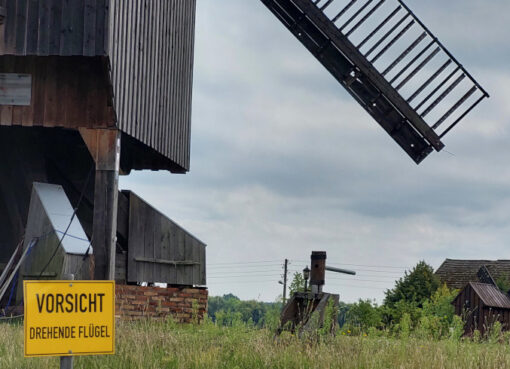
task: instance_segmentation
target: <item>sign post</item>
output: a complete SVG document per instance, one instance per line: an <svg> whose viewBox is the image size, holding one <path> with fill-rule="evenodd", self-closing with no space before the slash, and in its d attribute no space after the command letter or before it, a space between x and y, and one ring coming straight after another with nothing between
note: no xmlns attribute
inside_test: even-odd
<svg viewBox="0 0 510 369"><path fill-rule="evenodd" d="M24 325L24 347L25 357L52 356L61 356L61 368L72 368L72 356L82 355L114 354L114 346L115 324L114 316L115 302L115 281L86 281L62 280L60 281L24 281L25 318Z"/></svg>
<svg viewBox="0 0 510 369"><path fill-rule="evenodd" d="M61 356L60 359L60 369L73 369L74 359L74 357L70 356ZM73 280L75 279L74 274L67 274L69 275L64 275L64 280Z"/></svg>

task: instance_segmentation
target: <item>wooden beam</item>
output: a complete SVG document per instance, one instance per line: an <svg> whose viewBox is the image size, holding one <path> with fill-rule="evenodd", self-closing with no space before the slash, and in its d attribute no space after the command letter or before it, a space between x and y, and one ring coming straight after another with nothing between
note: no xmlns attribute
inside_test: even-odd
<svg viewBox="0 0 510 369"><path fill-rule="evenodd" d="M95 262L94 279L101 279L114 280L115 273L116 240L117 222L118 200L118 183L120 148L120 132L117 130L103 129L79 129L80 133L90 152L96 164L94 202L93 229L92 244L94 252Z"/></svg>

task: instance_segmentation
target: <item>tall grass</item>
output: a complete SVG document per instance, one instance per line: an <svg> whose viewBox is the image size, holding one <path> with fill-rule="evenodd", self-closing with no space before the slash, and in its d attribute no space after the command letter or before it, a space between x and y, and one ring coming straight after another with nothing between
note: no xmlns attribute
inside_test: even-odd
<svg viewBox="0 0 510 369"><path fill-rule="evenodd" d="M176 325L170 321L162 322L117 322L116 352L115 356L91 356L75 358L75 368L144 368L208 368L322 368L368 369L391 368L422 369L457 368L461 369L476 368L510 368L510 347L508 343L474 343L470 341L459 342L454 340L432 341L421 340L411 337L404 340L384 337L340 336L313 341L307 341L285 333L276 340L271 331L255 329L245 325L226 328L218 327L209 322L201 325ZM58 368L58 358L23 358L23 330L21 324L0 324L0 368Z"/></svg>

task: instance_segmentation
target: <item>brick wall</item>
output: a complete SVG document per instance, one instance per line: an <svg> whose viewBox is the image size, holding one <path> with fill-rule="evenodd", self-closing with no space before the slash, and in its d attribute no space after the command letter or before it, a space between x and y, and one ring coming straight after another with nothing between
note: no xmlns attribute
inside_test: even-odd
<svg viewBox="0 0 510 369"><path fill-rule="evenodd" d="M207 309L208 290L205 288L188 288L170 287L166 288L116 284L116 316L128 320L133 320L146 317L155 318L164 318L170 315L176 322L187 323L192 322L195 316L201 321Z"/></svg>

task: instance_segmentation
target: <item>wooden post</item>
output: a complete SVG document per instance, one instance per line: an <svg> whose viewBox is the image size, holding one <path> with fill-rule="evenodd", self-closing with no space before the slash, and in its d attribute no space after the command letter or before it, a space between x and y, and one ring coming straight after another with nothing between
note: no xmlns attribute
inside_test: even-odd
<svg viewBox="0 0 510 369"><path fill-rule="evenodd" d="M95 260L94 280L113 280L115 276L116 237L117 221L118 195L118 184L120 149L120 134L118 130L102 129L80 129L80 132L92 155L96 164L94 200L93 231L92 243Z"/></svg>
<svg viewBox="0 0 510 369"><path fill-rule="evenodd" d="M60 369L73 369L74 359L72 356L61 356L60 359ZM64 280L74 280L75 278L74 274L65 274L63 277Z"/></svg>
<svg viewBox="0 0 510 369"><path fill-rule="evenodd" d="M288 268L288 259L285 259L284 266L284 272L283 291L283 303L285 306L286 300L287 280Z"/></svg>

